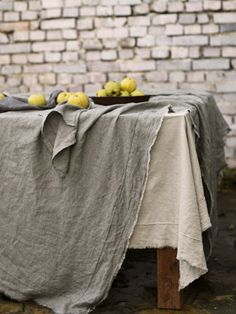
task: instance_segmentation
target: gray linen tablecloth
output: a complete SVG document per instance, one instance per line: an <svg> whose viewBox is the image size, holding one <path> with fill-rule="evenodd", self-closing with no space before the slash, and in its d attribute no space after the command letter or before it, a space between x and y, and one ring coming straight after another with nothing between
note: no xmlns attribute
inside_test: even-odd
<svg viewBox="0 0 236 314"><path fill-rule="evenodd" d="M170 109L170 105L175 110L189 109L194 127L200 142L203 131L201 127L208 109L202 96L194 96L186 102L185 95L181 94L171 103L167 94L146 103L106 107L91 105L91 110L78 110L71 106L60 106L53 109L41 111L7 112L0 114L1 154L1 162L0 177L1 181L0 228L0 290L10 296L19 300L33 299L61 314L87 313L106 297L112 282L122 263L137 219L147 180L150 158L150 151L156 139L164 116ZM213 103L213 113L214 127L221 123L220 136L227 131L221 115L214 114L217 110ZM208 162L209 154L201 152L202 162ZM210 179L211 175L206 179L207 187L211 193ZM214 146L214 152L220 148Z"/></svg>

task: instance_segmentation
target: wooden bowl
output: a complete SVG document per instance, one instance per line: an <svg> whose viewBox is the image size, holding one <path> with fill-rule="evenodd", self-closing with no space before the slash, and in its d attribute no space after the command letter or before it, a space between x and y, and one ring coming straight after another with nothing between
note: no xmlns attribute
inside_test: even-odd
<svg viewBox="0 0 236 314"><path fill-rule="evenodd" d="M104 105L105 106L117 104L125 104L135 102L135 103L144 102L149 100L151 96L155 96L153 95L144 95L142 96L116 96L108 97L110 96L104 97L98 97L94 96L90 97L94 102L96 104Z"/></svg>

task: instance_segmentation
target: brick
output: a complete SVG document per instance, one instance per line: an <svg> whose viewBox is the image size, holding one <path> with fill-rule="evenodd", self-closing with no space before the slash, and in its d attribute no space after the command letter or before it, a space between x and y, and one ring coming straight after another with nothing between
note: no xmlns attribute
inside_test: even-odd
<svg viewBox="0 0 236 314"><path fill-rule="evenodd" d="M99 51L88 51L86 54L86 60L90 61L93 60L91 61L100 60L101 58L101 52Z"/></svg>
<svg viewBox="0 0 236 314"><path fill-rule="evenodd" d="M157 92L161 92L166 90L167 91L176 90L177 88L177 83L175 82L168 83L166 82L154 82L156 81L142 84L142 90L143 90L145 94L156 94Z"/></svg>
<svg viewBox="0 0 236 314"><path fill-rule="evenodd" d="M230 68L230 64L229 59L224 59L217 58L213 59L197 60L195 60L193 62L193 69L196 70L211 70L224 69L226 70Z"/></svg>
<svg viewBox="0 0 236 314"><path fill-rule="evenodd" d="M126 60L128 61L123 61L120 65L121 71L125 72L130 71L134 72L141 71L146 71L155 70L156 66L155 65L155 61L153 60L131 60L133 61Z"/></svg>
<svg viewBox="0 0 236 314"><path fill-rule="evenodd" d="M168 12L184 12L184 3L180 1L175 1L173 2L169 2L168 5Z"/></svg>
<svg viewBox="0 0 236 314"><path fill-rule="evenodd" d="M80 18L82 19L78 19L77 24L77 29L82 30L88 30L93 29L93 20L90 18Z"/></svg>
<svg viewBox="0 0 236 314"><path fill-rule="evenodd" d="M9 40L7 35L3 33L0 33L0 43L3 43L4 44L9 42Z"/></svg>
<svg viewBox="0 0 236 314"><path fill-rule="evenodd" d="M15 87L20 85L21 83L21 78L18 74L17 76L15 75L13 76L12 74L9 78L8 76L7 79L6 85L11 87Z"/></svg>
<svg viewBox="0 0 236 314"><path fill-rule="evenodd" d="M91 31L87 30L81 30L79 33L80 40L87 39L91 38L91 39L96 37L96 34L94 30Z"/></svg>
<svg viewBox="0 0 236 314"><path fill-rule="evenodd" d="M128 29L124 27L120 27L122 28L106 29L98 29L97 32L97 38L124 38L128 37Z"/></svg>
<svg viewBox="0 0 236 314"><path fill-rule="evenodd" d="M111 18L112 17L105 18L99 17L94 19L95 28L106 28L121 27L125 25L127 21L127 18L123 17L119 17Z"/></svg>
<svg viewBox="0 0 236 314"><path fill-rule="evenodd" d="M131 7L129 6L115 6L114 9L114 15L117 16L127 16L131 15Z"/></svg>
<svg viewBox="0 0 236 314"><path fill-rule="evenodd" d="M187 81L192 82L200 82L204 81L204 72L196 71L191 72L187 73Z"/></svg>
<svg viewBox="0 0 236 314"><path fill-rule="evenodd" d="M119 55L119 58L122 59L132 59L134 56L134 51L131 49L122 49L118 51Z"/></svg>
<svg viewBox="0 0 236 314"><path fill-rule="evenodd" d="M76 52L71 52L69 51L67 52L68 51L62 53L62 60L65 62L74 62L78 60L78 53Z"/></svg>
<svg viewBox="0 0 236 314"><path fill-rule="evenodd" d="M217 82L216 85L216 91L220 93L235 93L236 80L225 80L223 81Z"/></svg>
<svg viewBox="0 0 236 314"><path fill-rule="evenodd" d="M63 0L55 0L51 1L45 0L41 0L42 6L42 8L60 8L64 6Z"/></svg>
<svg viewBox="0 0 236 314"><path fill-rule="evenodd" d="M20 17L19 12L5 12L4 15L4 21L8 22L13 21L19 21L20 19Z"/></svg>
<svg viewBox="0 0 236 314"><path fill-rule="evenodd" d="M230 24L224 24L220 25L220 30L221 34L223 32L235 32L236 30L236 23L232 23Z"/></svg>
<svg viewBox="0 0 236 314"><path fill-rule="evenodd" d="M17 55L12 55L12 64L26 64L27 62L27 55L25 54L15 54Z"/></svg>
<svg viewBox="0 0 236 314"><path fill-rule="evenodd" d="M29 32L25 31L21 31L17 32L17 31L13 33L13 38L15 42L20 41L28 41L29 39Z"/></svg>
<svg viewBox="0 0 236 314"><path fill-rule="evenodd" d="M93 73L88 73L88 81L91 83L104 83L106 80L106 75L104 74L102 74L98 72L91 72Z"/></svg>
<svg viewBox="0 0 236 314"><path fill-rule="evenodd" d="M152 24L155 25L161 25L172 24L176 23L177 19L177 14L161 14L154 16L152 20Z"/></svg>
<svg viewBox="0 0 236 314"><path fill-rule="evenodd" d="M119 40L115 39L103 39L102 42L103 48L109 49L113 49L117 48L117 47L119 44Z"/></svg>
<svg viewBox="0 0 236 314"><path fill-rule="evenodd" d="M125 38L120 41L120 46L123 48L127 48L134 47L135 45L135 39L133 38Z"/></svg>
<svg viewBox="0 0 236 314"><path fill-rule="evenodd" d="M83 39L82 45L84 49L89 50L93 50L102 49L102 45L101 40L97 39L85 39L84 41Z"/></svg>
<svg viewBox="0 0 236 314"><path fill-rule="evenodd" d="M222 2L223 8L224 11L228 10L232 10L232 11L236 10L236 1L234 0L232 1L224 1Z"/></svg>
<svg viewBox="0 0 236 314"><path fill-rule="evenodd" d="M206 57L219 57L221 53L221 52L220 48L210 47L204 47L203 51L203 55Z"/></svg>
<svg viewBox="0 0 236 314"><path fill-rule="evenodd" d="M79 15L79 8L76 7L72 8L74 7L70 7L68 8L64 8L63 10L63 14L62 12L63 17L78 17Z"/></svg>
<svg viewBox="0 0 236 314"><path fill-rule="evenodd" d="M142 37L146 35L147 33L147 27L143 26L132 26L134 27L130 27L129 30L129 35L132 37Z"/></svg>
<svg viewBox="0 0 236 314"><path fill-rule="evenodd" d="M13 6L14 4L14 11L20 11L18 12L26 11L27 9L27 2L22 2L24 1L18 2L20 1L14 1Z"/></svg>
<svg viewBox="0 0 236 314"><path fill-rule="evenodd" d="M30 21L30 30L38 30L40 27L40 20L33 20L35 21Z"/></svg>
<svg viewBox="0 0 236 314"><path fill-rule="evenodd" d="M169 48L163 47L156 47L152 49L152 58L157 59L165 59L169 57Z"/></svg>
<svg viewBox="0 0 236 314"><path fill-rule="evenodd" d="M150 26L149 29L149 34L152 35L156 36L159 35L164 34L165 30L165 26Z"/></svg>
<svg viewBox="0 0 236 314"><path fill-rule="evenodd" d="M77 31L72 29L64 29L66 30L62 30L62 37L65 39L76 39L77 37Z"/></svg>
<svg viewBox="0 0 236 314"><path fill-rule="evenodd" d="M213 18L214 22L220 24L231 23L235 23L236 19L236 14L235 12L229 13L217 13L213 14Z"/></svg>
<svg viewBox="0 0 236 314"><path fill-rule="evenodd" d="M21 13L21 16L22 20L34 20L38 19L39 15L39 12L35 11L25 11Z"/></svg>
<svg viewBox="0 0 236 314"><path fill-rule="evenodd" d="M188 48L184 47L172 47L171 50L171 58L176 59L180 59L187 58L188 56Z"/></svg>
<svg viewBox="0 0 236 314"><path fill-rule="evenodd" d="M167 81L168 77L168 75L166 71L151 71L147 73L146 72L145 77L147 81L158 82L162 82Z"/></svg>
<svg viewBox="0 0 236 314"><path fill-rule="evenodd" d="M9 11L13 10L13 1L4 1L6 2L1 1L0 4L0 11Z"/></svg>
<svg viewBox="0 0 236 314"><path fill-rule="evenodd" d="M157 69L160 70L190 70L191 68L191 61L189 60L159 60L161 61L157 61Z"/></svg>
<svg viewBox="0 0 236 314"><path fill-rule="evenodd" d="M156 40L156 45L161 46L168 46L172 45L172 43L173 37L168 37L164 35L161 35L157 37Z"/></svg>
<svg viewBox="0 0 236 314"><path fill-rule="evenodd" d="M29 4L29 9L32 10L40 10L42 9L41 4L41 0L36 0L34 1L30 0L28 4Z"/></svg>
<svg viewBox="0 0 236 314"><path fill-rule="evenodd" d="M52 85L56 84L56 77L55 73L42 73L44 74L40 74L39 77L39 83L43 85Z"/></svg>
<svg viewBox="0 0 236 314"><path fill-rule="evenodd" d="M179 87L180 89L189 90L195 90L204 91L215 92L214 84L211 82L207 82L199 83L197 82L193 83L185 82L181 82L179 83Z"/></svg>
<svg viewBox="0 0 236 314"><path fill-rule="evenodd" d="M182 25L174 24L169 24L171 25L166 25L166 27L165 34L168 35L182 35L183 33L183 27Z"/></svg>
<svg viewBox="0 0 236 314"><path fill-rule="evenodd" d="M57 75L57 83L60 84L71 84L72 80L72 75L70 74L62 73L61 75L61 73Z"/></svg>
<svg viewBox="0 0 236 314"><path fill-rule="evenodd" d="M80 16L87 16L85 17L90 16L94 16L96 15L96 11L95 7L84 6L80 8Z"/></svg>
<svg viewBox="0 0 236 314"><path fill-rule="evenodd" d="M185 4L185 8L186 12L199 12L203 11L203 9L202 2L198 1L196 2L186 2Z"/></svg>
<svg viewBox="0 0 236 314"><path fill-rule="evenodd" d="M13 74L21 73L22 69L21 71L21 66L19 65L5 65L3 67L2 65L1 73L3 74L8 74L6 75Z"/></svg>
<svg viewBox="0 0 236 314"><path fill-rule="evenodd" d="M192 24L194 23L196 19L196 15L194 14L188 14L182 13L184 14L179 14L179 23L182 24Z"/></svg>
<svg viewBox="0 0 236 314"><path fill-rule="evenodd" d="M29 37L31 41L38 41L45 40L46 36L45 32L40 30L36 30L34 31L30 31L29 33Z"/></svg>
<svg viewBox="0 0 236 314"><path fill-rule="evenodd" d="M101 62L97 61L92 62L92 61L88 63L88 70L91 72L100 72L105 73L103 72L118 71L120 70L120 66L119 66L118 62L114 62L100 61Z"/></svg>
<svg viewBox="0 0 236 314"><path fill-rule="evenodd" d="M45 52L45 61L48 62L54 63L62 61L61 60L61 53L57 52Z"/></svg>
<svg viewBox="0 0 236 314"><path fill-rule="evenodd" d="M41 14L42 18L42 19L46 19L57 18L61 17L61 9L59 8L53 8L55 9L51 9L43 10Z"/></svg>
<svg viewBox="0 0 236 314"><path fill-rule="evenodd" d="M103 50L101 54L101 59L106 61L107 60L116 60L117 58L117 52L114 50Z"/></svg>
<svg viewBox="0 0 236 314"><path fill-rule="evenodd" d="M80 85L83 84L89 83L88 75L81 74L77 74L72 76L73 83L78 85L79 83Z"/></svg>
<svg viewBox="0 0 236 314"><path fill-rule="evenodd" d="M45 20L41 22L41 29L50 29L48 30L55 29L60 29L71 28L75 28L75 19L54 19L52 20Z"/></svg>
<svg viewBox="0 0 236 314"><path fill-rule="evenodd" d="M133 9L133 11L135 15L139 15L148 14L149 12L149 7L147 3L142 3L142 4L134 6Z"/></svg>
<svg viewBox="0 0 236 314"><path fill-rule="evenodd" d="M64 0L65 3L64 4L65 7L78 7L82 6L82 1L80 0Z"/></svg>
<svg viewBox="0 0 236 314"><path fill-rule="evenodd" d="M180 46L191 46L196 45L200 46L207 45L208 43L208 38L207 36L199 35L184 35L186 36L182 36L174 37L173 40L173 45Z"/></svg>
<svg viewBox="0 0 236 314"><path fill-rule="evenodd" d="M235 57L236 59L236 47L222 47L222 56L225 57Z"/></svg>
<svg viewBox="0 0 236 314"><path fill-rule="evenodd" d="M56 41L62 40L63 36L62 35L62 31L60 30L50 30L52 31L48 31L47 30L46 35L47 40L58 40Z"/></svg>
<svg viewBox="0 0 236 314"><path fill-rule="evenodd" d="M155 1L151 3L150 11L153 12L151 11L155 12L160 13L158 12L163 12L167 11L167 1L162 0L160 1Z"/></svg>
<svg viewBox="0 0 236 314"><path fill-rule="evenodd" d="M175 72L170 72L169 77L170 82L184 82L185 80L185 73L181 71L173 71Z"/></svg>
<svg viewBox="0 0 236 314"><path fill-rule="evenodd" d="M225 74L225 78L229 80L236 80L236 71L234 70L230 70L232 71L227 71Z"/></svg>
<svg viewBox="0 0 236 314"><path fill-rule="evenodd" d="M203 14L198 14L197 16L197 20L199 24L204 24L209 23L209 16L205 13L201 13Z"/></svg>
<svg viewBox="0 0 236 314"><path fill-rule="evenodd" d="M32 54L27 54L28 62L31 63L43 63L44 61L43 53L30 53Z"/></svg>
<svg viewBox="0 0 236 314"><path fill-rule="evenodd" d="M217 11L221 9L221 1L208 0L204 0L203 4L204 10L209 11Z"/></svg>
<svg viewBox="0 0 236 314"><path fill-rule="evenodd" d="M128 18L128 25L133 26L148 26L152 23L151 22L150 16L136 16L132 17L133 16L129 17Z"/></svg>
<svg viewBox="0 0 236 314"><path fill-rule="evenodd" d="M236 33L230 33L228 34L223 34L215 35L210 37L210 45L213 46L228 46L226 45L232 46L236 46Z"/></svg>
<svg viewBox="0 0 236 314"><path fill-rule="evenodd" d="M110 6L111 5L115 5L119 3L119 1L117 0L100 0L100 4L102 5L106 5Z"/></svg>
<svg viewBox="0 0 236 314"><path fill-rule="evenodd" d="M207 71L206 74L206 79L209 81L220 81L224 79L224 71L216 71L212 70L214 71Z"/></svg>
<svg viewBox="0 0 236 314"><path fill-rule="evenodd" d="M200 34L201 32L201 26L197 24L193 25L185 25L184 28L184 33L187 34Z"/></svg>
<svg viewBox="0 0 236 314"><path fill-rule="evenodd" d="M149 48L135 48L135 55L140 58L143 59L150 59L151 55L151 52Z"/></svg>
<svg viewBox="0 0 236 314"><path fill-rule="evenodd" d="M0 63L1 65L6 64L10 64L10 56L8 55L0 55Z"/></svg>
<svg viewBox="0 0 236 314"><path fill-rule="evenodd" d="M86 65L83 61L79 61L75 64L62 64L54 65L53 69L55 73L85 73L86 71Z"/></svg>
<svg viewBox="0 0 236 314"><path fill-rule="evenodd" d="M40 65L34 64L36 65L24 65L23 69L25 73L43 73L52 72L52 65L46 64L38 64Z"/></svg>
<svg viewBox="0 0 236 314"><path fill-rule="evenodd" d="M155 45L155 37L151 35L148 35L142 38L138 38L137 41L137 46L140 47L151 47Z"/></svg>
<svg viewBox="0 0 236 314"><path fill-rule="evenodd" d="M112 6L97 6L96 9L96 15L99 16L112 16L113 14L113 10Z"/></svg>
<svg viewBox="0 0 236 314"><path fill-rule="evenodd" d="M85 87L85 93L89 95L95 95L96 91L101 88L101 85L99 84L86 84Z"/></svg>
<svg viewBox="0 0 236 314"><path fill-rule="evenodd" d="M13 43L15 44L0 45L0 54L5 54L10 53L8 54L17 53L25 53L30 52L30 47L31 47L30 43Z"/></svg>
<svg viewBox="0 0 236 314"><path fill-rule="evenodd" d="M219 26L214 24L206 24L202 26L202 33L205 34L211 34L218 33L219 31Z"/></svg>
<svg viewBox="0 0 236 314"><path fill-rule="evenodd" d="M65 48L65 42L61 41L49 41L45 42L36 42L32 44L32 51L34 52L49 51L63 51Z"/></svg>

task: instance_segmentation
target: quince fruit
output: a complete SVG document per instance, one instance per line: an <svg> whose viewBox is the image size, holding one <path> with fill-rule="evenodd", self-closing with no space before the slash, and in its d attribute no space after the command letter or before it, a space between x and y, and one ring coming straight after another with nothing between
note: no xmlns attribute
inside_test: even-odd
<svg viewBox="0 0 236 314"><path fill-rule="evenodd" d="M38 106L42 107L46 105L46 99L44 95L42 94L33 94L29 96L28 100L28 104L34 106Z"/></svg>
<svg viewBox="0 0 236 314"><path fill-rule="evenodd" d="M104 86L105 92L106 90L106 95L109 96L119 96L120 92L120 84L118 82L114 81L111 81L107 82Z"/></svg>
<svg viewBox="0 0 236 314"><path fill-rule="evenodd" d="M84 109L88 108L89 104L89 99L87 95L85 93L81 92L76 92L78 93L75 93L71 95L70 96L67 102L68 104L80 107L80 108L84 108Z"/></svg>
<svg viewBox="0 0 236 314"><path fill-rule="evenodd" d="M57 104L61 104L62 103L67 102L71 94L72 93L66 92L62 92L60 93L59 93L56 100L57 102Z"/></svg>
<svg viewBox="0 0 236 314"><path fill-rule="evenodd" d="M124 90L123 89L120 93L120 96L130 96L129 92Z"/></svg>
<svg viewBox="0 0 236 314"><path fill-rule="evenodd" d="M137 85L135 80L129 77L127 77L123 79L120 84L122 90L129 91L127 92L131 93L135 90Z"/></svg>
<svg viewBox="0 0 236 314"><path fill-rule="evenodd" d="M96 94L97 97L106 97L107 96L106 91L105 89L101 89L97 91Z"/></svg>
<svg viewBox="0 0 236 314"><path fill-rule="evenodd" d="M0 93L0 100L3 100L6 96L2 93Z"/></svg>
<svg viewBox="0 0 236 314"><path fill-rule="evenodd" d="M137 89L135 90L131 93L131 96L144 96L144 93L141 91Z"/></svg>

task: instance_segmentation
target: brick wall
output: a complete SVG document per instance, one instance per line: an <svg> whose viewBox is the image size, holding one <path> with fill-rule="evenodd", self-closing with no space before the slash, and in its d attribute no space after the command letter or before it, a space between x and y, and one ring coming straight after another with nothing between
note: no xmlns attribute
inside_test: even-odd
<svg viewBox="0 0 236 314"><path fill-rule="evenodd" d="M47 93L56 88L72 90L82 90L92 95L107 80L119 80L126 74L132 75L147 94L166 89L196 89L212 91L221 110L232 129L226 143L226 152L229 166L236 167L236 0L221 1L217 0L202 1L198 0L187 1L119 0L40 0L24 1L0 0L0 89L14 93L23 93L43 91Z"/></svg>

